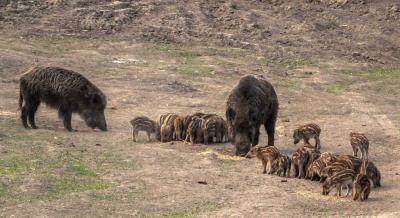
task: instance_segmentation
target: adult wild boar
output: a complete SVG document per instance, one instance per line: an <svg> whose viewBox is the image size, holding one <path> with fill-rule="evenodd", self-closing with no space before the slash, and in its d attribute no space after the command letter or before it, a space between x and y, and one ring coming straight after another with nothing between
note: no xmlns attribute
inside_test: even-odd
<svg viewBox="0 0 400 218"><path fill-rule="evenodd" d="M276 93L272 85L261 75L246 75L239 79L238 83L231 92L228 98L226 106L226 117L229 131L230 141L236 146L236 155L244 156L250 150L250 146L258 145L259 140L259 129L262 123L263 124L268 135L268 145L274 146L274 135L275 127L278 111L278 101Z"/></svg>
<svg viewBox="0 0 400 218"><path fill-rule="evenodd" d="M72 113L78 113L85 121L88 126L94 129L96 127L103 131L107 131L107 126L104 113L106 105L106 97L103 92L82 75L73 71L56 67L34 67L21 76L20 81L20 87L19 106L21 109L21 118L24 128L28 128L28 119L30 124L33 129L37 128L34 117L40 103L43 102L53 108L57 109L59 115L63 120L64 126L68 131L72 131L71 122Z"/></svg>

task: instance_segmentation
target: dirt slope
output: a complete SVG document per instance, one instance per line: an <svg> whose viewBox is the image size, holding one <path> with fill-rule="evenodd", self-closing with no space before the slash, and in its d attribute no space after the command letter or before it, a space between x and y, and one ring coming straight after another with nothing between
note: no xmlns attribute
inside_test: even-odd
<svg viewBox="0 0 400 218"><path fill-rule="evenodd" d="M398 63L400 56L399 46L400 25L398 21L400 17L400 4L393 1L361 1L355 0L337 1L287 1L283 0L271 1L176 1L172 0L164 1L93 1L89 0L57 1L35 1L20 1L15 9L3 7L0 14L0 22L4 23L5 29L17 27L25 35L49 35L53 36L74 35L93 37L113 34L114 37L141 42L154 42L217 45L253 49L261 51L264 55L273 60L283 61L288 58L322 58L340 57L350 61L383 65L390 65Z"/></svg>

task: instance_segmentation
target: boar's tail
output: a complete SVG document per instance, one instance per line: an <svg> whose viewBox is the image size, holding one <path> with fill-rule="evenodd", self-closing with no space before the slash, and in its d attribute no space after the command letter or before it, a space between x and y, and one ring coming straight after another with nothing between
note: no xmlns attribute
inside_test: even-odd
<svg viewBox="0 0 400 218"><path fill-rule="evenodd" d="M19 97L19 101L18 110L21 110L23 103L23 96L21 88L20 90Z"/></svg>

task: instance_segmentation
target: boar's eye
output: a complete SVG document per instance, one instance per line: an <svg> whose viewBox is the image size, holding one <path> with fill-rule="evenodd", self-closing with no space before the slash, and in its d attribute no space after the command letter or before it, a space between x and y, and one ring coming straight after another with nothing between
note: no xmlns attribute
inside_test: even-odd
<svg viewBox="0 0 400 218"><path fill-rule="evenodd" d="M236 113L233 109L229 107L227 110L226 115L228 120L233 121L235 117Z"/></svg>

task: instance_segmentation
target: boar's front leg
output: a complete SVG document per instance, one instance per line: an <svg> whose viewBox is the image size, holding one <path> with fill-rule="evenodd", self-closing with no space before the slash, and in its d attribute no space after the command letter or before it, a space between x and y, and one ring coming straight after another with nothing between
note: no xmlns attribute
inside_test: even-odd
<svg viewBox="0 0 400 218"><path fill-rule="evenodd" d="M259 137L260 133L259 131L259 127L256 127L252 140L252 146L258 145L259 141Z"/></svg>
<svg viewBox="0 0 400 218"><path fill-rule="evenodd" d="M276 119L277 118L273 117L269 119L264 123L264 126L266 130L268 137L268 145L270 146L274 146L274 141L275 125Z"/></svg>
<svg viewBox="0 0 400 218"><path fill-rule="evenodd" d="M29 128L27 121L27 117L28 111L26 107L27 106L23 106L21 109L21 117L22 123L25 128Z"/></svg>
<svg viewBox="0 0 400 218"><path fill-rule="evenodd" d="M64 127L69 131L73 131L71 124L72 114L72 110L71 110L68 108L62 108L60 107L59 111L59 115L63 120Z"/></svg>

